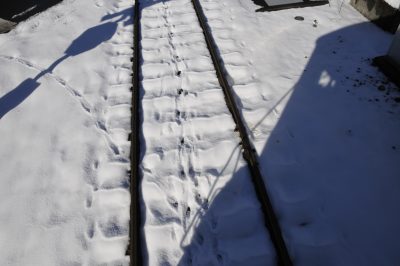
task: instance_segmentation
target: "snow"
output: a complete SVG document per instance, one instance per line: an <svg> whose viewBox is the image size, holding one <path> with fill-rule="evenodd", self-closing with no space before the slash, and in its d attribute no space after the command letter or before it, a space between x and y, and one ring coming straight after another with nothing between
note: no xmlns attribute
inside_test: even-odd
<svg viewBox="0 0 400 266"><path fill-rule="evenodd" d="M239 137L234 131L235 125L224 99L223 93L219 85L203 35L190 0L176 0L163 2L141 1L143 10L141 19L143 60L142 71L143 101L143 123L142 148L144 155L142 164L143 176L142 188L144 204L144 243L149 265L242 265L247 262L253 265L273 265L275 258L274 251L265 228L260 208L251 183L251 179L244 160L240 154ZM237 252L242 246L246 252Z"/></svg>
<svg viewBox="0 0 400 266"><path fill-rule="evenodd" d="M209 23L242 109L249 131L260 157L260 165L269 191L275 205L289 250L296 265L397 265L400 258L397 251L400 219L398 203L400 183L399 178L399 107L395 100L399 95L393 84L387 83L385 77L370 65L372 58L386 53L392 37L365 20L360 14L346 3L340 8L340 3L310 8L292 9L276 12L254 13L259 8L250 1L240 0L225 1L201 0ZM304 21L295 21L294 16L304 16ZM313 26L313 20L317 20L317 27Z"/></svg>
<svg viewBox="0 0 400 266"><path fill-rule="evenodd" d="M130 196L128 187L129 153L130 144L127 140L130 129L130 81L132 34L132 3L128 1L66 1L18 25L12 32L0 36L0 118L0 163L2 187L0 195L0 249L0 265L128 265L129 259L125 255L128 239L128 231Z"/></svg>
<svg viewBox="0 0 400 266"><path fill-rule="evenodd" d="M223 61L252 141L259 155L260 166L275 207L289 251L296 265L397 265L400 258L397 251L400 217L398 204L400 183L398 179L400 150L399 91L375 68L370 65L372 58L386 53L392 37L368 22L346 2L333 2L324 6L268 12L254 12L260 8L258 1L240 0L200 0ZM129 191L130 112L133 27L132 23L133 5L129 0L66 0L20 24L12 31L0 36L0 176L0 265L129 265L129 259L125 254L128 242L130 196ZM240 140L217 79L203 35L190 0L142 0L142 134L142 175L143 251L146 265L275 265L275 252L266 229L246 164L241 155ZM304 16L304 21L295 20L294 16Z"/></svg>
<svg viewBox="0 0 400 266"><path fill-rule="evenodd" d="M384 1L393 7L399 9L400 7L400 0L386 0Z"/></svg>

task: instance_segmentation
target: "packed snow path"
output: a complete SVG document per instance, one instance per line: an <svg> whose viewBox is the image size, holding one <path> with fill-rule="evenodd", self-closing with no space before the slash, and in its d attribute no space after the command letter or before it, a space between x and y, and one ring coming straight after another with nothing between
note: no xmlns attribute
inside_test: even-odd
<svg viewBox="0 0 400 266"><path fill-rule="evenodd" d="M239 137L235 131L235 124L226 105L222 89L219 85L215 70L192 4L190 0L156 2L152 1L141 1L142 48L143 130L142 148L145 152L142 164L143 176L142 188L145 205L144 233L149 265L195 265L246 264L257 265L274 264L276 259L264 225L262 214L252 186L250 174L242 157Z"/></svg>

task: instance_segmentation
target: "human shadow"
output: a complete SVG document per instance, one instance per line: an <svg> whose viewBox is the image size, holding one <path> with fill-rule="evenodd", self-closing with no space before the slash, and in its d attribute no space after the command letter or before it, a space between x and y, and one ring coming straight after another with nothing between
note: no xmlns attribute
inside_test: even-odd
<svg viewBox="0 0 400 266"><path fill-rule="evenodd" d="M400 259L396 251L400 220L399 198L400 180L397 176L400 172L398 147L399 119L393 116L392 126L387 124L388 119L382 120L396 103L393 98L399 94L398 90L374 69L367 58L361 58L367 54L372 58L382 53L382 41L384 33L370 23L362 23L340 29L319 38L310 59L297 83L282 94L288 101L259 156L260 166L281 226L282 232L295 265L397 265ZM229 206L231 198L229 194L236 182L247 170L241 167L200 216L189 244L182 246L183 256L178 265L276 265L275 253L245 261L233 261L234 253L252 252L252 248L258 248L257 241L250 244L241 238L232 238L231 243L241 243L230 253L222 248L218 241L220 235L234 234L242 227L253 226L252 220L263 218L242 214L246 218L235 223L228 221L217 228L213 225L216 214L221 211L221 206ZM263 127L263 122L270 119L271 109L261 120L249 129L253 131ZM285 100L280 98L273 108L282 107ZM393 141L393 145L381 146L388 140ZM398 130L388 132L385 127ZM377 141L370 139L376 133ZM375 40L371 41L371 36L376 36Z"/></svg>
<svg viewBox="0 0 400 266"><path fill-rule="evenodd" d="M371 59L385 51L385 41L388 35L370 23L360 23L343 28L320 37L302 75L293 88L288 88L292 93L260 156L260 161L276 207L280 214L282 230L291 248L293 257L302 265L397 265L400 258L394 248L400 231L397 226L400 222L398 202L398 192L400 188L399 171L399 155L393 152L400 127L395 125L396 118L389 118L392 112L396 112L395 100L398 90L371 65ZM376 251L376 243L380 243L379 251ZM263 119L269 120L268 113ZM387 123L392 120L394 124Z"/></svg>
<svg viewBox="0 0 400 266"><path fill-rule="evenodd" d="M206 198L207 205L201 202L199 208L191 219L190 223L185 229L185 233L180 241L180 246L183 250L183 254L177 265L181 266L196 265L250 265L255 266L260 265L275 265L277 260L275 252L273 248L269 243L270 239L264 220L260 204L257 200L250 176L249 170L245 167L240 167L234 174L229 181L222 187L217 185L220 180L222 173L215 179ZM238 161L239 157L230 159Z"/></svg>
<svg viewBox="0 0 400 266"><path fill-rule="evenodd" d="M28 78L15 88L0 98L0 119L13 109L19 105L31 95L40 85L39 79L47 74L52 73L56 67L69 57L73 57L89 51L95 48L99 45L111 39L117 30L118 22L122 21L125 26L132 24L132 10L129 8L122 11L107 15L102 18L102 21L109 21L91 28L82 33L79 37L74 40L61 57L54 62L46 69L41 72L34 78Z"/></svg>

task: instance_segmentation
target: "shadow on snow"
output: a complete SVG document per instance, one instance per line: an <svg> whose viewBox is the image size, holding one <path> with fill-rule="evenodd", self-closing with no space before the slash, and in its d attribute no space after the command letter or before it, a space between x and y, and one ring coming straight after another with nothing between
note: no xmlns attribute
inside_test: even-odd
<svg viewBox="0 0 400 266"><path fill-rule="evenodd" d="M101 21L109 20L117 18L117 20L109 21L91 28L82 33L78 38L74 40L61 57L53 63L45 70L41 72L34 78L28 78L15 88L0 98L0 119L9 112L20 104L36 90L40 85L39 79L47 74L52 73L56 67L69 57L74 57L91 50L95 48L102 43L111 39L115 33L117 28L118 22L124 21L124 25L128 25L132 23L132 9L127 9L120 12L114 13L103 17Z"/></svg>
<svg viewBox="0 0 400 266"><path fill-rule="evenodd" d="M285 238L294 263L298 265L375 265L379 264L392 265L400 260L397 252L400 218L399 199L400 179L399 154L394 149L396 142L399 149L398 134L400 130L398 118L393 117L398 132L384 131L387 112L375 110L376 99L367 98L378 93L384 108L396 103L392 100L398 91L363 58L366 53L373 57L383 54L385 50L379 37L385 34L370 23L362 23L337 30L319 38L303 74L293 88L289 88L264 117L249 129L253 131L260 127L278 105L287 102L259 157L260 165L279 220ZM216 220L216 214L221 213L221 207L239 196L234 190L249 170L240 168L221 191L210 191L209 205L206 210L201 208L195 215L197 221L192 223L194 230L191 240L182 239L183 257L178 265L275 265L275 255L264 251L264 256L254 257L252 261L235 261L236 254L228 254L227 250L245 238L230 239L226 234L220 235L219 229L229 229L234 236L238 228L228 219ZM244 242L237 245L236 253L251 252L258 248L258 242ZM250 219L262 219L260 210L258 215L249 216L243 211L244 218L236 224L242 226L254 226ZM378 139L393 141L392 145L382 146L383 141L370 141L373 134ZM376 88L382 84L386 87L386 91L380 93ZM256 202L253 209L259 208ZM374 43L370 38L377 38ZM377 252L377 242L380 247Z"/></svg>
<svg viewBox="0 0 400 266"><path fill-rule="evenodd" d="M269 175L264 177L280 220L284 236L294 259L304 265L388 265L393 261L400 261L396 251L400 220L397 195L400 188L398 156L389 148L363 142L363 135L376 125L376 137L383 139L394 139L393 132L383 131L379 115L372 112L355 112L352 106L357 99L349 96L346 90L351 84L340 82L345 76L353 76L351 67L356 68L360 55L358 48L370 49L370 55L377 56L367 33L378 31L369 22L344 28L321 37L318 41L304 73L293 88L289 88L277 105L291 95L259 158L261 169ZM190 223L185 227L186 233L181 241L184 255L178 265L243 265L244 261L234 261L235 254L227 254L228 247L241 238L229 239L230 235L221 235L220 229L231 230L233 235L237 229L230 219L215 218L222 212L226 203L240 200L240 192L235 191L237 187L244 187L243 193L253 191L247 168L240 168L221 190L215 191L215 182L207 197L210 205L201 205ZM130 8L122 12L105 16L103 20L118 18L118 20L101 24L85 31L69 46L61 57L34 78L28 78L17 87L0 98L0 118L19 105L40 86L40 78L51 72L66 59L86 52L108 40L115 34L118 21L131 21ZM242 227L255 226L262 219L258 203L254 200L254 205L246 211L239 223ZM259 251L260 257L254 256L252 261L245 263L252 265L274 264L274 254ZM257 249L258 242L244 242L246 244L236 243L238 253ZM341 56L338 43L342 40L349 42L345 47L354 51L350 59ZM386 252L377 259L368 255L374 253L377 242ZM262 126L263 120L269 118L272 108L250 131ZM233 150L229 164L238 160ZM338 62L345 64L347 68L338 68ZM260 234L268 234L264 229L260 229ZM147 253L145 244L142 253ZM144 222L146 213L142 210ZM188 235L190 228L194 235ZM391 184L383 187L383 182Z"/></svg>

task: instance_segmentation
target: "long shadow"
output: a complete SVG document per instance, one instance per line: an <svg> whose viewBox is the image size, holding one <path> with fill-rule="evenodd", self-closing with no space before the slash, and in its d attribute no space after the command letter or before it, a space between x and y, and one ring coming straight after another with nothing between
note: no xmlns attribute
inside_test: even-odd
<svg viewBox="0 0 400 266"><path fill-rule="evenodd" d="M368 60L360 57L368 53L372 58L382 53L378 47L379 41L371 42L371 36L382 37L384 33L370 23L362 23L337 30L318 39L315 49L301 77L293 88L288 88L284 97L290 97L279 119L259 157L260 165L281 224L282 230L295 265L398 265L400 257L396 251L400 220L400 209L398 205L400 186L400 156L395 145L400 128L399 119L393 116L393 123L397 123L397 132L384 131L387 113L381 110L396 103L393 99L396 89L382 77L378 76ZM178 265L275 265L275 255L256 257L249 261L234 261L213 236L220 234L218 229L229 230L233 236L237 228L248 225L254 217L239 221L238 227L230 227L231 222L214 227L215 216L230 199L229 193L246 170L242 168L237 171L230 182L222 189L209 206L200 216L190 243L182 247L184 254ZM376 133L376 138L393 140L393 146L381 146L383 141L368 142L372 133ZM250 242L243 242L242 248L235 249L237 253L249 251L257 247L257 242L250 248L246 247ZM264 120L269 119L268 113L252 128L261 126ZM374 87L384 86L385 92L375 91ZM240 238L232 238L231 242L241 242Z"/></svg>
<svg viewBox="0 0 400 266"><path fill-rule="evenodd" d="M263 217L260 205L256 198L254 189L251 183L249 171L245 166L237 170L229 182L225 184L222 188L215 189L216 185L220 178L217 178L211 188L207 198L210 204L199 208L189 226L185 231L183 238L180 242L183 253L182 257L177 265L181 266L194 265L250 265L255 266L260 265L276 265L277 261L276 255L272 245L268 244L269 238L269 234L263 222ZM236 212L232 211L235 209L239 210ZM191 233L188 232L193 229Z"/></svg>
<svg viewBox="0 0 400 266"><path fill-rule="evenodd" d="M39 79L48 73L52 73L56 67L69 57L74 57L91 50L95 48L102 43L111 39L115 33L117 28L118 22L123 21L125 26L126 26L132 23L132 10L128 8L128 9L119 12L104 16L102 21L118 18L115 20L106 22L91 28L82 33L79 37L74 40L69 47L65 50L64 55L51 64L47 69L42 71L35 78L28 78L15 88L2 97L0 99L0 119L10 111L18 106L34 92L40 85Z"/></svg>
<svg viewBox="0 0 400 266"><path fill-rule="evenodd" d="M369 55L371 59L386 49L382 46L385 33L370 23L361 23L337 30L319 38L316 43L316 47L302 75L296 84L281 116L260 156L261 164L275 202L277 210L281 213L283 230L292 248L294 257L303 265L398 265L399 257L394 249L400 231L397 226L400 222L400 210L398 206L400 183L399 155L393 152L392 145L388 145L387 140L393 141L394 146L400 129L399 120L393 117L393 123L397 122L397 126L385 124L392 120L386 116L393 111L394 95L398 94L393 84L389 84L384 76L379 76L368 59L360 56ZM379 250L373 255L376 243L380 245ZM385 128L397 129L396 133ZM374 134L377 139L370 139Z"/></svg>

